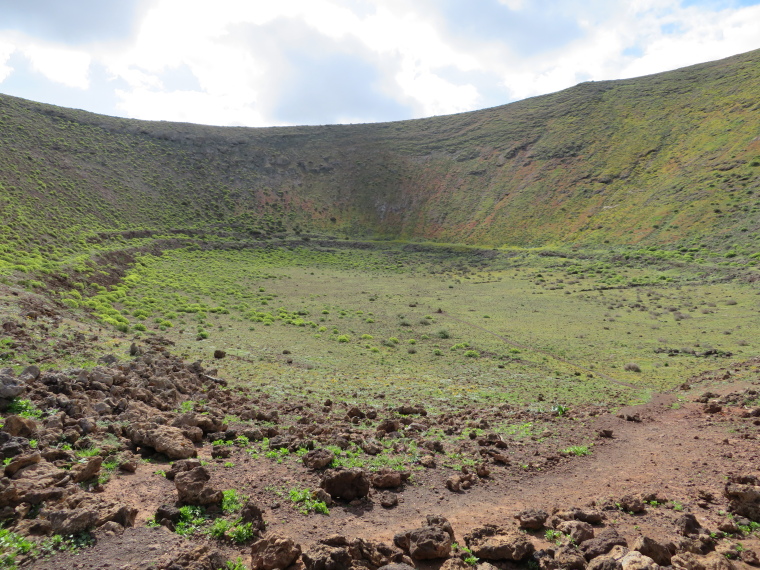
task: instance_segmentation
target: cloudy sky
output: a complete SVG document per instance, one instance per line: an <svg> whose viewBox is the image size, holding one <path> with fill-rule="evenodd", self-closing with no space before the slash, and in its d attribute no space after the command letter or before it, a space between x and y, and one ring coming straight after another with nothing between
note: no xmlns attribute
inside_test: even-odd
<svg viewBox="0 0 760 570"><path fill-rule="evenodd" d="M760 48L760 0L98 0L0 0L0 93L117 116L228 125L260 126L388 121L459 112L493 106L565 88L584 81L632 77L681 67Z"/></svg>

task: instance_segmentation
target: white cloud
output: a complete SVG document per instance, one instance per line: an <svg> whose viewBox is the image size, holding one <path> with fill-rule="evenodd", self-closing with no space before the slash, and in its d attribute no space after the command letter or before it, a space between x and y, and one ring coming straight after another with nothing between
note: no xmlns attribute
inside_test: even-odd
<svg viewBox="0 0 760 570"><path fill-rule="evenodd" d="M13 72L13 68L12 68L6 64L16 49L14 44L0 40L0 84Z"/></svg>
<svg viewBox="0 0 760 570"><path fill-rule="evenodd" d="M320 121L369 120L375 111L361 106L379 103L377 113L406 112L405 116L376 116L386 120L458 112L501 103L505 90L515 99L551 92L588 80L613 79L648 74L720 58L760 47L760 6L714 8L713 4L682 6L680 0L555 0L549 11L532 0L507 0L471 7L485 17L460 23L435 0L281 0L274 2L244 0L155 0L129 42L68 48L37 38L4 34L12 43L0 43L0 82L13 71L7 63L14 50L28 57L34 68L55 83L86 90L91 61L103 65L119 84L117 110L129 116L259 126L284 123L289 113L280 107L293 76L306 77L303 66L325 61L324 66L354 65L369 86L357 87L358 78L340 74L340 67L327 68L335 89L359 94L344 112L335 112L335 105L313 105L333 113ZM191 85L171 85L173 69L193 76ZM487 34L477 28L491 24L490 14L497 23ZM313 92L327 98L331 90L322 87ZM500 34L500 26L511 26L511 32ZM549 33L568 40L554 42ZM294 99L303 105L309 95Z"/></svg>
<svg viewBox="0 0 760 570"><path fill-rule="evenodd" d="M245 96L233 94L223 95L186 91L163 92L144 89L137 89L129 92L117 90L117 94L122 98L120 107L129 116L139 117L146 120L160 120L197 123L215 125L243 126L267 124L266 118L256 111L252 101L246 100Z"/></svg>
<svg viewBox="0 0 760 570"><path fill-rule="evenodd" d="M448 114L471 110L477 107L480 98L477 88L471 84L457 85L445 80L426 69L420 68L409 62L404 63L402 70L394 77L405 95L414 99L421 108L420 116L427 116Z"/></svg>
<svg viewBox="0 0 760 570"><path fill-rule="evenodd" d="M92 57L83 51L67 49L58 46L32 44L23 47L22 51L29 59L33 68L51 81L70 87L85 89L89 87L88 73Z"/></svg>
<svg viewBox="0 0 760 570"><path fill-rule="evenodd" d="M555 52L521 62L511 61L504 75L504 83L516 99L557 91L587 80L604 80L626 78L656 73L726 57L760 47L760 6L729 9L717 11L704 7L693 6L683 9L676 0L640 0L626 5L621 3L613 13L602 23L580 18L579 23L585 30L583 36ZM633 56L626 51L630 48L639 49L641 53Z"/></svg>

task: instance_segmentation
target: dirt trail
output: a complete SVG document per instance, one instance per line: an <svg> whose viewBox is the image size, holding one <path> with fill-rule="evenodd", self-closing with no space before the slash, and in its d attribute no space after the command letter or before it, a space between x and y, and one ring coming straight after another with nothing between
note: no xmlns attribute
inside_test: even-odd
<svg viewBox="0 0 760 570"><path fill-rule="evenodd" d="M531 506L549 511L556 507L583 506L594 500L617 499L628 493L658 492L683 504L696 502L698 490L707 490L720 497L725 473L741 470L742 464L749 469L760 459L757 441L738 438L728 432L731 416L724 417L726 425L705 416L694 403L680 409L670 409L676 396L660 394L648 404L627 408L623 412L643 418L641 422L627 421L611 414L594 419L596 428L613 430L613 439L596 438L590 456L572 458L550 470L514 476L494 468L493 476L463 493L452 493L445 489L446 470L428 471L418 484L407 486L398 507L389 511L376 505L368 510L347 506L334 507L329 517L319 517L318 524L283 505L273 509L270 500L264 502L270 507L266 516L270 530L293 536L306 545L314 543L317 538L336 533L390 541L398 530L415 525L428 513L444 514L460 534L486 523L508 523L517 511ZM264 459L252 459L242 455L231 459L239 463L239 468L226 471L218 483L252 495L266 497L264 486L293 484L318 486L318 476ZM156 507L173 496L173 484L154 474L156 466L142 465L136 475L129 475L112 482L105 491L109 495L131 497L131 503L140 508L139 521L144 521L155 512Z"/></svg>

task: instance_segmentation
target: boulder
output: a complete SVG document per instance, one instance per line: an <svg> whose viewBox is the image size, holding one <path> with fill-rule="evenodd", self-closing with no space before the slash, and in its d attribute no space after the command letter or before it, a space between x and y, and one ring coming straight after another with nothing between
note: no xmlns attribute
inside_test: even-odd
<svg viewBox="0 0 760 570"><path fill-rule="evenodd" d="M295 562L301 555L301 549L300 545L296 544L292 539L275 534L255 542L252 546L251 570L283 570Z"/></svg>
<svg viewBox="0 0 760 570"><path fill-rule="evenodd" d="M627 548L616 544L608 553L592 558L587 566L587 570L622 570L622 565L621 561L625 555L629 552Z"/></svg>
<svg viewBox="0 0 760 570"><path fill-rule="evenodd" d="M43 515L51 524L52 531L56 534L67 535L74 534L85 531L94 526L98 518L98 510L91 508L84 509L60 510L43 511Z"/></svg>
<svg viewBox="0 0 760 570"><path fill-rule="evenodd" d="M90 480L97 476L100 471L103 459L101 456L93 456L84 464L78 464L72 467L70 471L73 483L78 483Z"/></svg>
<svg viewBox="0 0 760 570"><path fill-rule="evenodd" d="M17 472L26 467L33 464L41 462L41 455L38 451L34 453L18 456L11 461L5 467L4 473L6 477L13 477Z"/></svg>
<svg viewBox="0 0 760 570"><path fill-rule="evenodd" d="M624 496L619 500L620 508L627 512L638 513L645 511L645 507L643 502L640 496L639 496L629 494Z"/></svg>
<svg viewBox="0 0 760 570"><path fill-rule="evenodd" d="M201 466L188 471L182 472L177 474L174 479L175 486L178 493L179 501L183 504L206 506L207 505L219 505L222 501L222 492L218 490L206 486L210 476L207 470Z"/></svg>
<svg viewBox="0 0 760 570"><path fill-rule="evenodd" d="M607 528L601 532L594 538L583 542L579 547L584 556L588 561L608 553L616 546L627 546L626 540L618 534L616 530L611 528Z"/></svg>
<svg viewBox="0 0 760 570"><path fill-rule="evenodd" d="M305 454L302 459L303 463L307 468L317 470L323 469L331 464L335 457L334 453L327 449L322 448L320 449L315 449Z"/></svg>
<svg viewBox="0 0 760 570"><path fill-rule="evenodd" d="M306 570L350 570L352 563L352 558L347 547L334 547L322 544L318 544L313 548L308 551L303 553L302 557Z"/></svg>
<svg viewBox="0 0 760 570"><path fill-rule="evenodd" d="M243 523L252 523L253 530L259 533L263 532L266 526L263 516L263 509L253 501L248 499L239 513Z"/></svg>
<svg viewBox="0 0 760 570"><path fill-rule="evenodd" d="M166 472L166 479L170 480L174 480L177 474L183 472L189 471L197 467L201 466L200 460L196 459L185 459L183 460L175 461L172 465L170 470Z"/></svg>
<svg viewBox="0 0 760 570"><path fill-rule="evenodd" d="M694 515L690 513L687 513L680 516L675 522L675 526L678 533L683 536L698 535L702 528Z"/></svg>
<svg viewBox="0 0 760 570"><path fill-rule="evenodd" d="M323 476L320 486L334 499L338 499L349 501L367 496L370 489L370 483L368 475L363 469L357 468L343 470L328 470Z"/></svg>
<svg viewBox="0 0 760 570"><path fill-rule="evenodd" d="M109 523L114 523L124 528L129 527L133 527L138 513L138 509L117 503L111 503L100 506L98 519L95 522L95 527L100 527Z"/></svg>
<svg viewBox="0 0 760 570"><path fill-rule="evenodd" d="M475 556L487 560L499 561L506 560L519 561L525 559L533 553L535 547L523 533L509 532L507 533L484 538L474 542L470 548Z"/></svg>
<svg viewBox="0 0 760 570"><path fill-rule="evenodd" d="M526 509L516 514L515 517L518 520L520 528L532 530L541 530L544 526L544 524L548 517L548 515L545 511L537 509Z"/></svg>
<svg viewBox="0 0 760 570"><path fill-rule="evenodd" d="M380 503L382 507L390 509L398 505L398 497L395 493L388 491L384 491L380 496Z"/></svg>
<svg viewBox="0 0 760 570"><path fill-rule="evenodd" d="M425 560L443 558L447 558L450 553L452 542L451 536L443 528L435 526L426 526L411 531L408 536L409 552L410 556L416 560Z"/></svg>
<svg viewBox="0 0 760 570"><path fill-rule="evenodd" d="M7 407L8 402L22 395L26 390L26 386L22 381L7 374L0 374L0 400L4 400Z"/></svg>
<svg viewBox="0 0 760 570"><path fill-rule="evenodd" d="M679 570L733 570L737 567L730 561L723 556L715 552L710 553L707 556L703 556L688 552L682 552L672 556L672 566Z"/></svg>
<svg viewBox="0 0 760 570"><path fill-rule="evenodd" d="M484 560L501 561L520 561L530 556L535 550L534 546L525 534L511 530L503 529L494 525L487 525L474 529L464 537L465 542L475 556Z"/></svg>
<svg viewBox="0 0 760 570"><path fill-rule="evenodd" d="M428 515L426 519L424 526L413 530L395 534L394 543L400 548L408 552L413 559L420 560L443 558L448 557L454 540L454 533L450 523L445 517L438 515Z"/></svg>
<svg viewBox="0 0 760 570"><path fill-rule="evenodd" d="M401 550L392 546L377 541L367 540L358 538L351 541L348 545L350 554L354 562L354 567L365 568L372 570L394 563L403 563L412 564L412 560Z"/></svg>
<svg viewBox="0 0 760 570"><path fill-rule="evenodd" d="M386 467L379 470L372 479L372 485L377 488L393 488L401 486L409 477L409 473L402 472Z"/></svg>
<svg viewBox="0 0 760 570"><path fill-rule="evenodd" d="M573 540L575 544L579 544L587 540L594 538L594 531L592 525L581 521L573 520L571 521L564 521L557 526L557 530L569 536Z"/></svg>
<svg viewBox="0 0 760 570"><path fill-rule="evenodd" d="M565 570L583 570L586 566L586 561L582 554L575 548L568 546L563 546L557 550L554 556L554 560L559 568Z"/></svg>
<svg viewBox="0 0 760 570"><path fill-rule="evenodd" d="M633 544L632 550L637 551L648 557L661 566L669 566L671 563L671 559L672 555L670 551L666 546L655 540L646 536L639 536Z"/></svg>
<svg viewBox="0 0 760 570"><path fill-rule="evenodd" d="M729 500L729 508L731 512L756 522L760 522L760 485L756 478L752 477L735 477L725 485L724 493Z"/></svg>
<svg viewBox="0 0 760 570"><path fill-rule="evenodd" d="M10 415L5 419L2 430L15 437L30 438L37 433L38 429L36 422L32 418L28 418L17 415Z"/></svg>
<svg viewBox="0 0 760 570"><path fill-rule="evenodd" d="M660 565L656 563L653 559L637 551L633 550L625 554L620 561L623 570L660 570Z"/></svg>
<svg viewBox="0 0 760 570"><path fill-rule="evenodd" d="M197 456L197 451L192 441L185 436L180 428L162 425L159 425L152 429L144 430L138 429L132 430L131 437L132 442L137 445L150 447L172 459L185 459Z"/></svg>

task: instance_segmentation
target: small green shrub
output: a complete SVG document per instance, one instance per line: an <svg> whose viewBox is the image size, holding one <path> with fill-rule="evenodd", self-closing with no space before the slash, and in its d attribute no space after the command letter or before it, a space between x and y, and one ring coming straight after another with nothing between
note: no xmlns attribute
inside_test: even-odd
<svg viewBox="0 0 760 570"><path fill-rule="evenodd" d="M591 455L591 451L587 446L583 446L577 445L566 448L562 452L568 455L581 456Z"/></svg>
<svg viewBox="0 0 760 570"><path fill-rule="evenodd" d="M224 569L219 570L248 570L248 566L246 565L241 557L237 557L236 561L227 561Z"/></svg>
<svg viewBox="0 0 760 570"><path fill-rule="evenodd" d="M314 499L311 491L307 489L291 489L289 492L289 497L292 502L297 505L297 510L303 514L317 513L329 515L329 510L326 504L322 501Z"/></svg>
<svg viewBox="0 0 760 570"><path fill-rule="evenodd" d="M217 518L209 529L208 534L213 537L219 539L225 538L227 531L232 527L232 522L222 518Z"/></svg>
<svg viewBox="0 0 760 570"><path fill-rule="evenodd" d="M186 505L181 507L180 508L180 519L175 526L175 532L180 535L188 537L194 534L206 521L205 508L198 506Z"/></svg>
<svg viewBox="0 0 760 570"><path fill-rule="evenodd" d="M19 399L17 398L12 400L8 406L7 411L10 414L14 414L28 418L40 418L43 412L35 407L30 400Z"/></svg>
<svg viewBox="0 0 760 570"><path fill-rule="evenodd" d="M246 542L250 540L254 537L254 533L253 526L251 522L243 524L237 524L228 531L228 535L234 542L238 543L242 543Z"/></svg>

